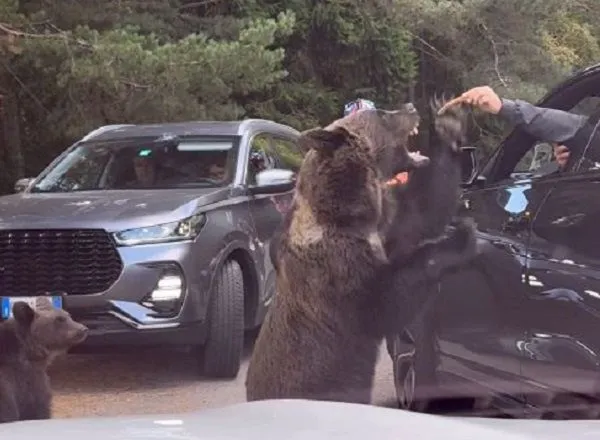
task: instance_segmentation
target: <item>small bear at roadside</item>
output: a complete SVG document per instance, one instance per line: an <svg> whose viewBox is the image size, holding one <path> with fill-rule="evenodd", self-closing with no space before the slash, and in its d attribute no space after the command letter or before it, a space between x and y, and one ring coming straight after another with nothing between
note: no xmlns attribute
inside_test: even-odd
<svg viewBox="0 0 600 440"><path fill-rule="evenodd" d="M54 308L48 299L43 297L38 299L35 309L24 302L16 302L13 307L13 317L0 324L0 423L28 420L50 419L51 415L52 392L47 371L48 367L55 357L65 352L71 347L84 341L88 331L87 327L74 321L65 310Z"/></svg>

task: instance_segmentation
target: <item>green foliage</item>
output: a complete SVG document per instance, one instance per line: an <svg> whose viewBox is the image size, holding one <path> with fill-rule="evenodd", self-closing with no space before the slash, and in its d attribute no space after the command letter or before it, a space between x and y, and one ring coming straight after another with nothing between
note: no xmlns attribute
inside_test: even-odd
<svg viewBox="0 0 600 440"><path fill-rule="evenodd" d="M0 17L3 17L3 20L9 19L12 22L17 14L19 5L18 0L0 0Z"/></svg>
<svg viewBox="0 0 600 440"><path fill-rule="evenodd" d="M139 28L128 26L100 33L87 27L78 27L62 40L46 40L45 45L30 41L26 48L31 57L28 61L40 70L50 63L40 64L38 60L49 55L61 61L57 69L55 88L60 91L60 95L78 97L70 102L73 111L57 115L69 135L79 136L101 124L121 122L157 122L163 120L243 118L243 109L236 105L235 98L270 86L287 75L282 66L284 52L282 48L273 47L275 34L289 32L294 23L293 14L282 14L276 19L257 19L243 29L235 41L216 41L202 34L191 34L177 41L161 43L159 36L152 33L146 35L139 33Z"/></svg>
<svg viewBox="0 0 600 440"><path fill-rule="evenodd" d="M189 34L183 38L166 42L157 34L141 32L139 27L129 25L103 31L80 25L71 31L49 33L47 37L19 39L20 53L14 56L11 62L14 71L18 72L22 110L27 120L45 121L37 126L35 136L59 144L48 154L42 154L44 163L65 147L65 139L73 140L101 125L121 122L135 123L200 119L236 119L245 117L247 112L237 103L249 94L269 89L288 74L283 67L284 49L276 45L276 38L291 34L295 22L294 13L279 13L278 18L259 18L248 22L234 40L216 40L204 34Z"/></svg>
<svg viewBox="0 0 600 440"><path fill-rule="evenodd" d="M326 123L339 116L344 102L360 97L373 99L379 106L391 106L410 99L423 109L432 93L446 91L454 94L474 85L490 84L505 96L535 101L568 72L600 60L600 5L597 0L321 0L220 0L200 2L187 0L0 0L0 92L16 95L21 137L19 148L25 158L25 169L14 173L36 173L73 140L100 124L256 117L272 119L303 129ZM474 135L489 152L504 128L495 120L477 118Z"/></svg>
<svg viewBox="0 0 600 440"><path fill-rule="evenodd" d="M544 50L551 56L553 62L564 67L569 68L575 67L578 68L584 67L600 59L600 46L597 37L593 34L594 31L590 24L580 22L573 16L566 13L562 13L556 15L541 32L541 38Z"/></svg>

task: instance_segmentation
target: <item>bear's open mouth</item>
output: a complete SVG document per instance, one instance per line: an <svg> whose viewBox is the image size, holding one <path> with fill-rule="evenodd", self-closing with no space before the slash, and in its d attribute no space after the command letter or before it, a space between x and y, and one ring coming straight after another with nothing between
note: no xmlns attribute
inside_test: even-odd
<svg viewBox="0 0 600 440"><path fill-rule="evenodd" d="M429 158L423 155L418 151L408 151L408 163L403 164L403 167L393 172L391 176L387 176L384 180L385 185L390 186L403 185L407 183L413 170L428 165L429 163ZM408 134L409 137L417 136L419 133L419 126L420 120L417 120Z"/></svg>
<svg viewBox="0 0 600 440"><path fill-rule="evenodd" d="M429 165L430 159L426 156L421 154L420 151L409 151L408 155L410 163L409 166L402 169L396 170L392 177L385 178L385 184L388 186L395 186L407 184L409 180L412 173L416 168L420 168Z"/></svg>

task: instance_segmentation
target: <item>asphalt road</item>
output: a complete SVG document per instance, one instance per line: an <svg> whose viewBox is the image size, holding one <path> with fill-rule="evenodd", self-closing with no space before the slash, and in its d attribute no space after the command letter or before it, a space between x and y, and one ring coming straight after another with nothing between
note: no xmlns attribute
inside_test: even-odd
<svg viewBox="0 0 600 440"><path fill-rule="evenodd" d="M130 348L127 352L94 354L73 354L57 360L50 371L54 394L53 418L61 418L144 414L161 414L192 411L205 408L212 408L245 401L244 383L249 355L245 357L242 369L235 380L218 381L199 378L194 360L186 353ZM391 362L384 345L382 345L372 402L376 405L394 407L395 401Z"/></svg>

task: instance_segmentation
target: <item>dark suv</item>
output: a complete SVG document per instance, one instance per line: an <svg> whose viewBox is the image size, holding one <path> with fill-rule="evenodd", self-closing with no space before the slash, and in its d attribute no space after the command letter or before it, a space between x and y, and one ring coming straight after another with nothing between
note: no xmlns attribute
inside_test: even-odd
<svg viewBox="0 0 600 440"><path fill-rule="evenodd" d="M507 412L520 417L599 417L600 410L600 130L600 64L580 72L558 86L541 101L539 105L588 115L590 124L597 132L584 141L582 151L573 151L565 169L559 171L552 157L552 146L535 140L518 129L508 136L474 178L464 184L462 215L475 218L483 252L470 266L441 280L435 300L391 345L398 395L402 407L416 410L433 409L430 404L439 402L438 398L468 398L455 400L476 405L463 408L472 413Z"/></svg>
<svg viewBox="0 0 600 440"><path fill-rule="evenodd" d="M264 120L246 120L239 122L193 122L150 125L125 125L101 127L67 149L34 179L21 179L15 187L21 193L0 197L0 294L2 298L2 319L8 318L13 301L47 294L91 330L86 346L135 344L197 346L203 374L216 377L236 377L241 361L244 330L260 326L274 292L274 273L268 250L270 237L292 195L295 175L302 159L296 144L299 133L290 127Z"/></svg>

